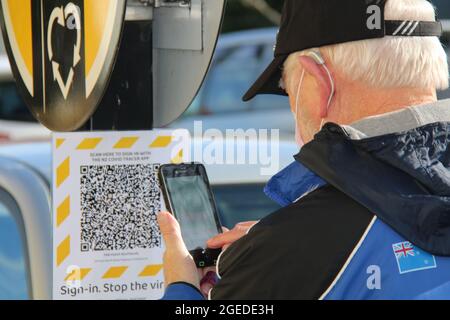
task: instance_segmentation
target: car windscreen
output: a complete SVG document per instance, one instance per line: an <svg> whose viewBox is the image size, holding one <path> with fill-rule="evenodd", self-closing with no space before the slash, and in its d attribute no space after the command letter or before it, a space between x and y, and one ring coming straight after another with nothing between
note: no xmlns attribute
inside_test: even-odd
<svg viewBox="0 0 450 320"><path fill-rule="evenodd" d="M437 14L439 19L450 19L450 1L448 0L432 0L431 2L433 3L437 10Z"/></svg>
<svg viewBox="0 0 450 320"><path fill-rule="evenodd" d="M280 206L265 195L263 191L264 187L264 184L236 184L234 185L217 185L212 187L219 212L222 225L228 228L233 228L238 222L253 221L260 220L269 214L278 210Z"/></svg>
<svg viewBox="0 0 450 320"><path fill-rule="evenodd" d="M0 82L0 120L20 121L31 122L36 122L19 93L15 83L12 81L8 81L6 82Z"/></svg>

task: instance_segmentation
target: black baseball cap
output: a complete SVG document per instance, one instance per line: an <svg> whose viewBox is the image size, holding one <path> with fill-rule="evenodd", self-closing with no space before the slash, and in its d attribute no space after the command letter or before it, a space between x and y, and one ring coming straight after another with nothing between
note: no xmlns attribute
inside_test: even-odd
<svg viewBox="0 0 450 320"><path fill-rule="evenodd" d="M438 21L420 21L384 20L384 14L385 0L285 0L282 14L281 25L277 37L274 53L274 59L243 97L243 101L247 101L259 94L273 94L286 95L286 93L279 85L282 74L282 65L291 53L313 48L354 41L369 39L382 38L386 36L442 36L442 24Z"/></svg>

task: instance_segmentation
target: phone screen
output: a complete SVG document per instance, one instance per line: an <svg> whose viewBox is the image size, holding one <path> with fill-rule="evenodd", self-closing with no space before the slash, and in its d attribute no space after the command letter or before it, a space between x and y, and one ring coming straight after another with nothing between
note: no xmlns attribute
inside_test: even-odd
<svg viewBox="0 0 450 320"><path fill-rule="evenodd" d="M215 210L210 195L208 186L202 176L198 175L189 176L167 177L166 182L170 198L173 213L179 222L182 234L188 250L192 250L206 247L206 241L219 233Z"/></svg>

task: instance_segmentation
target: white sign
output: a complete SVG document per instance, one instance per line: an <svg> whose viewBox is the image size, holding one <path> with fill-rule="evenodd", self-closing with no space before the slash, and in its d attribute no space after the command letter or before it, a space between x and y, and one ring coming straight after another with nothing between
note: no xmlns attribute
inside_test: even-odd
<svg viewBox="0 0 450 320"><path fill-rule="evenodd" d="M157 175L160 164L186 162L189 157L189 132L182 130L159 130L155 131L78 133L54 133L53 138L53 284L53 299L157 299L162 296L164 288L162 266L163 243L155 216L164 206Z"/></svg>

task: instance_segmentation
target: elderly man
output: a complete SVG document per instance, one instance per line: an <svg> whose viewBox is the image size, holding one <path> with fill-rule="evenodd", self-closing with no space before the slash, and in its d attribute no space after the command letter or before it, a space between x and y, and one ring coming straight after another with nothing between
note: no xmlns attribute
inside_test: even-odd
<svg viewBox="0 0 450 320"><path fill-rule="evenodd" d="M424 0L286 0L274 60L245 96L245 101L260 93L287 94L297 123L297 141L303 146L294 163L272 179L265 192L285 207L256 224L245 224L210 241L210 247L230 246L221 254L217 269L220 280L209 293L211 299L403 299L450 298L450 101L437 101L436 90L447 88L449 75L446 56L438 37L441 32L432 4ZM159 221L167 246L165 258L166 298L201 298L201 288L197 271L185 247L176 221L169 213L160 213Z"/></svg>

